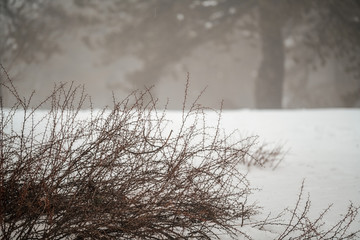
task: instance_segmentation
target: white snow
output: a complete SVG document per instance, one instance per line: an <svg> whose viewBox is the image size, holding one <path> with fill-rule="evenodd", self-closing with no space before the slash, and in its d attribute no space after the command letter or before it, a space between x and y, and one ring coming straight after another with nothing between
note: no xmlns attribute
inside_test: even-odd
<svg viewBox="0 0 360 240"><path fill-rule="evenodd" d="M295 205L302 181L305 179L304 197L309 193L312 204L310 211L315 217L330 204L334 204L331 211L325 219L327 223L335 222L341 213L345 213L351 200L356 206L360 206L360 109L318 109L316 110L244 110L224 111L222 115L221 126L228 132L239 129L239 137L258 135L261 141L283 145L283 148L287 153L277 169L257 168L250 168L248 175L252 187L263 189L254 194L251 200L256 201L263 209L264 215L270 212L275 215L287 207L291 207ZM175 128L181 119L181 112L169 111L166 117L174 121L171 127ZM245 230L256 239L266 239L272 236L271 233L260 233L253 229ZM206 122L210 125L216 125L217 117L215 113L208 113ZM19 123L23 120L19 114L20 118L14 121ZM82 115L89 113L84 111ZM357 221L357 227L360 225Z"/></svg>
<svg viewBox="0 0 360 240"><path fill-rule="evenodd" d="M283 145L283 149L288 152L276 170L261 168L250 168L248 175L252 187L262 189L251 197L263 208L264 215L270 212L275 216L287 207L294 207L298 196L302 181L305 179L304 200L310 195L311 204L310 215L315 217L329 205L333 204L331 210L325 217L326 223L333 224L339 219L341 214L345 214L350 201L360 207L360 109L318 109L316 110L246 110L226 111L222 113L221 127L230 132L236 129L240 131L239 137L243 136L258 135L261 141ZM257 232L252 228L246 231L256 239L273 239L271 233ZM208 117L208 124L216 124L217 117L211 113ZM172 119L179 119L178 114L174 112L168 115ZM356 222L353 227L359 228L360 223Z"/></svg>
<svg viewBox="0 0 360 240"><path fill-rule="evenodd" d="M349 200L360 205L360 110L331 109L333 110L305 110L283 111L247 111L225 112L223 116L223 126L230 130L236 128L247 133L259 135L264 141L284 144L284 150L289 150L282 163L274 171L265 169L254 169L250 171L249 177L255 186L264 189L259 194L263 197L261 203L275 209L280 209L293 203L302 181L305 178L305 188L310 194L314 206L324 207L328 204L333 203L340 208L347 207Z"/></svg>

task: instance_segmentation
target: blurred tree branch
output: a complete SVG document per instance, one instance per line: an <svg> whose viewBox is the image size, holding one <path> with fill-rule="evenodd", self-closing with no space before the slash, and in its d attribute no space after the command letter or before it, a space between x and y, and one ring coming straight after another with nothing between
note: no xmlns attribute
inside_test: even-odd
<svg viewBox="0 0 360 240"><path fill-rule="evenodd" d="M283 91L285 58L296 58L297 67L307 71L308 66L318 66L335 58L356 79L360 79L360 19L360 3L354 0L336 1L314 1L310 0L296 1L273 0L269 1L232 0L182 1L154 0L110 1L102 2L91 0L75 0L65 3L57 3L46 0L2 0L0 4L1 32L0 61L8 68L15 59L21 59L27 62L44 59L60 49L61 38L57 38L70 26L83 29L80 34L85 44L92 49L104 49L104 63L113 61L114 56L125 55L134 55L142 61L143 68L126 76L134 89L142 89L156 84L163 72L170 66L187 56L200 46L209 42L228 48L231 42L242 41L235 32L248 32L244 37L255 43L262 44L262 61L258 69L256 88L258 107L281 107ZM293 46L285 46L284 41L291 39ZM276 33L278 37L270 39ZM301 85L307 85L305 80ZM349 104L355 101L349 100Z"/></svg>

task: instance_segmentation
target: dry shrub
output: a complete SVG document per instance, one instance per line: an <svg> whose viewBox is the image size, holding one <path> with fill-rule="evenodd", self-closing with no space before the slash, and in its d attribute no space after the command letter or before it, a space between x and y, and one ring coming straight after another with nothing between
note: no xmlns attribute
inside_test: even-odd
<svg viewBox="0 0 360 240"><path fill-rule="evenodd" d="M114 101L112 108L95 111L90 109L84 116L81 110L88 101L82 88L62 85L55 87L53 93L35 108L31 108L31 98L23 100L8 77L8 84L3 84L3 89L10 92L18 101L12 108L6 109L1 104L0 137L0 238L5 239L200 239L218 238L222 232L235 237L252 238L240 229L244 224L257 227L276 223L272 221L253 222L252 218L257 212L257 206L246 202L252 191L246 178L239 168L241 164L253 165L250 161L259 164L269 164L279 150L267 152L254 148L257 139L252 137L235 141L228 135L221 134L219 126L207 127L205 119L205 108L194 103L186 110L186 90L181 124L172 130L165 117L165 111L159 112L156 108L156 102L148 91L135 92L121 102ZM308 220L302 216L298 217L296 208L290 221L280 239L284 239L290 233L308 227L301 220ZM41 105L51 102L51 110L40 112ZM350 211L345 219L352 219L356 214ZM334 230L338 235L342 230Z"/></svg>
<svg viewBox="0 0 360 240"><path fill-rule="evenodd" d="M306 239L357 239L360 232L359 228L351 231L351 227L358 221L358 213L360 208L350 203L346 212L332 225L326 223L326 215L331 209L332 205L330 205L323 210L317 217L310 217L311 201L309 196L304 200L304 182L303 180L294 208L287 208L277 216L273 217L269 216L263 220L252 224L252 226L268 232L268 228L275 227L278 234L274 239L280 240L289 239L299 240Z"/></svg>
<svg viewBox="0 0 360 240"><path fill-rule="evenodd" d="M249 167L253 167L272 168L274 171L279 165L283 159L286 154L283 149L284 149L282 145L275 145L267 143L264 143L260 144L255 142L256 147L252 147L250 152L246 155L244 159L243 164Z"/></svg>
<svg viewBox="0 0 360 240"><path fill-rule="evenodd" d="M31 99L25 100L19 96L11 81L3 86L17 99L17 103L10 109L1 108L1 135L0 236L5 239L132 239L215 238L221 231L234 236L240 232L234 225L239 221L244 222L256 213L256 207L245 202L251 190L245 176L238 169L253 142L249 139L227 144L227 136L221 135L218 127L211 128L204 125L204 108L195 104L183 113L181 126L177 126L176 130L170 129L165 118L165 112L159 112L156 108L156 100L152 99L148 91L134 93L121 102L114 101L113 107L99 111L91 110L84 116L80 114L87 98L82 89L77 87L61 85L55 88L51 95L35 108L30 107ZM50 101L51 107L50 111L39 111L40 106Z"/></svg>

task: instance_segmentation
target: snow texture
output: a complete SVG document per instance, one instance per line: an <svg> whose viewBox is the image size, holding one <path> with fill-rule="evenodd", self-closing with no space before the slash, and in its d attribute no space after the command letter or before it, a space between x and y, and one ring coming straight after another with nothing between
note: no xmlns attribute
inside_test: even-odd
<svg viewBox="0 0 360 240"><path fill-rule="evenodd" d="M287 207L291 207L295 205L302 182L305 178L304 196L310 195L311 203L311 213L315 217L330 204L334 204L331 211L325 219L328 224L334 223L339 219L339 215L346 212L348 206L351 200L356 206L360 206L360 109L318 109L316 110L245 110L223 111L221 119L221 128L230 133L234 130L238 130L239 137L258 135L259 141L283 145L283 149L287 152L283 160L275 170L268 168L254 168L246 169L252 187L262 189L254 193L251 200L262 206L265 215L270 212L275 216ZM267 239L276 236L269 232L262 232L255 229L245 228L245 231L255 239ZM181 112L175 111L169 111L166 116L172 121L171 127L175 129L181 119ZM206 120L208 125L217 125L218 116L212 112L207 114ZM17 114L15 122L22 123L22 114ZM85 118L89 111L83 111L80 115ZM221 239L229 239L226 235ZM353 225L360 226L359 222Z"/></svg>
<svg viewBox="0 0 360 240"><path fill-rule="evenodd" d="M311 204L310 216L315 217L329 205L333 204L331 210L326 216L326 223L333 224L339 219L340 215L345 213L351 200L358 207L360 202L360 109L318 109L316 110L244 110L226 111L222 113L221 127L228 132L238 129L240 133L239 137L259 135L259 142L273 143L277 145L282 145L283 149L287 152L283 160L275 170L263 168L250 168L248 176L252 187L262 189L252 196L263 209L264 214L271 212L274 216L287 207L294 207L303 180L305 180L304 197L310 196ZM248 229L247 233L255 239L270 239L276 236L270 233L258 232L254 229ZM217 116L209 114L207 123L216 124ZM176 119L179 113L174 112L167 115L172 119ZM354 223L354 227L358 229L359 223ZM228 239L225 235L223 239Z"/></svg>

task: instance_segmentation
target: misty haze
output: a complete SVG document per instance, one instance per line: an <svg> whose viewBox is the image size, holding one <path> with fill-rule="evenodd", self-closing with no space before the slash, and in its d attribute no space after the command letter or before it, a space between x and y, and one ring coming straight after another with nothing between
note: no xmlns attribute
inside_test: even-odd
<svg viewBox="0 0 360 240"><path fill-rule="evenodd" d="M360 86L359 73L360 60L359 5L357 1L278 1L232 1L228 0L186 1L91 1L77 0L55 1L38 0L34 1L20 1L2 0L0 16L1 63L11 76L21 95L28 96L35 90L34 100L41 100L53 89L54 83L69 82L84 84L96 108L112 104L112 91L119 100L133 91L152 87L152 93L163 105L169 100L168 109L181 109L187 73L190 73L189 97L194 99L206 88L200 102L208 107L219 108L223 100L224 109L255 108L311 108L334 107L360 107ZM4 104L10 106L13 102L2 92ZM6 81L2 73L1 81Z"/></svg>

